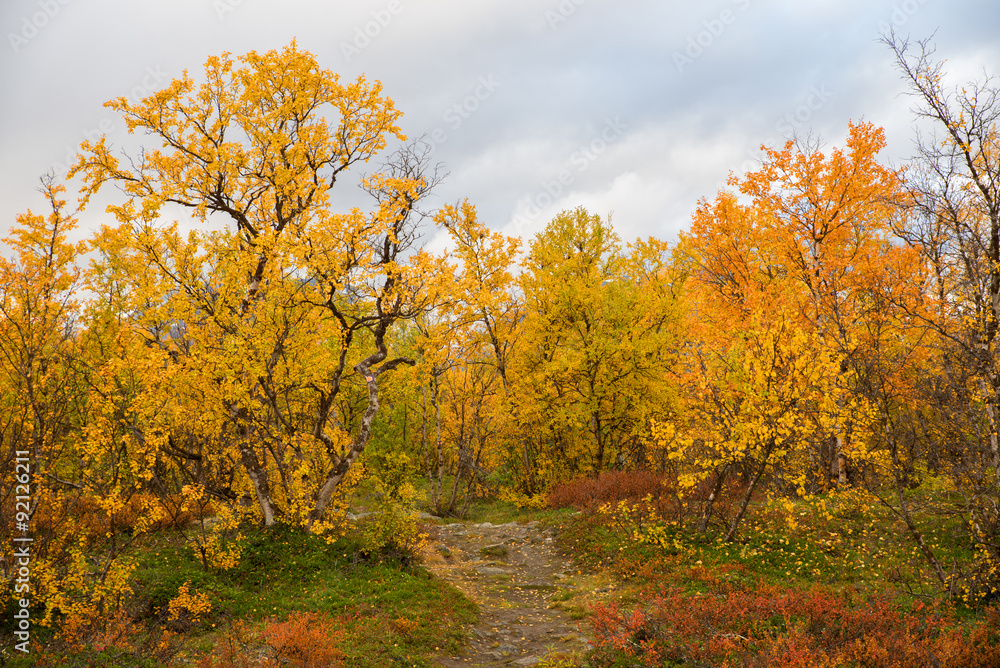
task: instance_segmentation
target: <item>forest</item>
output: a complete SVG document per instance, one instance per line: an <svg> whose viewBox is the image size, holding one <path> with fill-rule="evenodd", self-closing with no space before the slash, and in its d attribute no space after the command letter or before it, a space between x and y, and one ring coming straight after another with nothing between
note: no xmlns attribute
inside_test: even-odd
<svg viewBox="0 0 1000 668"><path fill-rule="evenodd" d="M403 136L396 107L376 80L343 81L294 43L280 51L211 57L196 79L186 73L146 99L107 102L144 144L131 154L102 140L83 143L69 174L43 177L38 210L17 216L0 259L0 513L4 650L0 665L182 665L221 666L435 665L444 636L457 653L474 612L450 590L431 588L418 563L439 522L483 518L484 507L561 526L564 552L585 569L640 587L618 601L590 603L579 612L594 638L586 656L552 650L537 666L814 665L1000 666L1000 153L1000 89L989 76L952 91L930 45L887 37L919 121L933 128L904 166L887 165L883 129L863 121L850 124L839 148L805 138L766 148L763 162L699 204L677 242L619 239L610 218L581 208L561 212L530 240L496 233L467 200L431 209L426 200L443 177L426 144ZM395 577L450 612L438 618L410 601L384 615L331 604L319 618L308 599L281 599L280 618L256 612L246 591L262 586L297 554L344 588L405 587ZM349 649L373 628L412 643L394 664L383 649ZM93 200L111 200L101 229L77 242L77 218ZM371 205L344 209L336 198L358 178ZM448 250L435 254L423 246L429 229L447 230ZM708 591L747 614L728 620ZM358 520L359 497L371 514Z"/></svg>

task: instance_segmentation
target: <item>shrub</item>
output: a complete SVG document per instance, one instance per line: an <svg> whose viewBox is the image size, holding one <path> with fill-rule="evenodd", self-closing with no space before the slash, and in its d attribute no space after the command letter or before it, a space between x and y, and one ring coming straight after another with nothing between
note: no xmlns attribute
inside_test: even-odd
<svg viewBox="0 0 1000 668"><path fill-rule="evenodd" d="M59 635L44 647L37 647L33 650L35 666L87 666L91 668L108 668L120 666L143 666L170 665L180 648L177 635L159 628L148 628L135 622L124 608L118 608L110 615L103 617L95 617L88 620L70 619L63 624Z"/></svg>
<svg viewBox="0 0 1000 668"><path fill-rule="evenodd" d="M859 595L833 592L817 587L805 591L781 590L774 586L727 586L717 595L690 596L674 589L647 596L640 605L626 612L614 604L593 606L589 617L595 633L594 665L609 666L624 656L638 659L644 667L683 664L731 666L840 666L915 668L927 666L983 667L1000 665L997 642L1000 637L1000 610L991 609L982 623L969 630L963 630L952 615L940 609L901 611L885 599L860 600Z"/></svg>
<svg viewBox="0 0 1000 668"><path fill-rule="evenodd" d="M296 612L290 614L286 620L271 619L267 621L259 637L255 638L245 625L237 624L229 634L217 641L213 654L202 658L196 663L197 668L337 668L343 665L343 655L337 646L343 640L343 632L334 618L311 612Z"/></svg>
<svg viewBox="0 0 1000 668"><path fill-rule="evenodd" d="M647 497L660 501L673 502L676 506L677 500L675 481L664 476L645 471L603 471L596 477L582 477L554 487L547 497L548 505L553 508L574 507L581 510L591 510L605 503L615 503L625 500L638 501Z"/></svg>

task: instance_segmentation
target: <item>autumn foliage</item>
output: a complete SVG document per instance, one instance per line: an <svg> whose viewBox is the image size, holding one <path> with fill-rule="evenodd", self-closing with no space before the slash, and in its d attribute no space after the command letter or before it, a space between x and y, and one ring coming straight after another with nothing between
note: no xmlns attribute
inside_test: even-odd
<svg viewBox="0 0 1000 668"><path fill-rule="evenodd" d="M411 551L424 540L414 523L418 477L427 477L429 511L459 517L485 495L525 506L577 506L625 526L644 521L661 533L634 532L635 541L669 550L675 535L735 545L764 517L753 509L810 507L822 518L826 495L849 492L890 512L944 597L986 607L1000 594L1000 178L995 87L988 81L950 95L928 50L889 40L905 78L943 134L904 170L884 162L885 133L870 123L850 123L841 148L801 141L765 148L762 164L697 205L689 228L672 247L657 238L622 241L607 218L579 208L561 212L530 240L493 232L467 200L429 212L425 202L439 180L425 144L404 142L398 110L376 81L343 81L294 43L279 51L211 57L199 80L186 74L144 100L108 102L148 144L125 157L104 138L83 144L71 174L80 190L79 207L110 197L102 227L84 242L72 242L77 214L53 177L42 182L47 212L19 215L0 258L0 526L5 537L33 535L31 599L39 621L69 637L111 638L131 623L117 611L132 594L135 550L150 534L173 527L211 573L237 567L249 528L291 526L333 540L347 531L346 493L364 479L383 505L365 534L369 553L391 545ZM835 593L733 590L718 600L664 592L629 614L610 608L595 613L602 646L645 660L802 665L808 652L831 665L846 662L977 665L997 618L961 637L939 618L891 612L880 599L864 614ZM328 618L295 616L266 627L272 665L328 665L341 659L319 648L338 633ZM954 522L963 557L949 561L927 535L929 519ZM179 618L204 614L208 600L185 588L168 611ZM434 255L421 246L421 221L447 230L449 249ZM12 542L3 542L4 607L15 600ZM339 206L349 175L356 180L369 206ZM222 645L206 666L250 661ZM30 459L30 484L16 476L18 456ZM878 629L879 647L863 629Z"/></svg>
<svg viewBox="0 0 1000 668"><path fill-rule="evenodd" d="M240 627L218 641L213 653L200 659L196 665L200 668L276 668L280 666L289 666L293 668L335 668L344 665L343 655L338 648L342 633L341 626L335 618L314 613L292 613L286 620L276 619L267 620L258 638L245 627Z"/></svg>
<svg viewBox="0 0 1000 668"><path fill-rule="evenodd" d="M640 606L624 610L617 605L597 605L591 615L596 647L595 665L613 665L616 656L634 657L641 665L651 667L681 664L725 666L763 666L807 667L852 665L870 668L942 666L956 668L970 666L986 667L997 665L996 645L1000 640L1000 610L988 609L984 621L970 630L958 629L948 615L918 604L913 612L903 612L886 600L878 598L861 601L854 594L830 592L818 587L803 592L758 585L731 588L709 595L692 596L679 590L666 590L647 596Z"/></svg>

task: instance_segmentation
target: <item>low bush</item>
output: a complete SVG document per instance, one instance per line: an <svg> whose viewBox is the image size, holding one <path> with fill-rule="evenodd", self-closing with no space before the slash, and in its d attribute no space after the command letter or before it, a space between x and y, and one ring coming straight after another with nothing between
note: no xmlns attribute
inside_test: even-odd
<svg viewBox="0 0 1000 668"><path fill-rule="evenodd" d="M675 482L665 476L645 471L603 471L596 477L582 477L554 487L547 499L548 505L553 508L574 507L581 510L591 510L605 503L615 503L625 500L637 501L649 497L654 499L676 501Z"/></svg>
<svg viewBox="0 0 1000 668"><path fill-rule="evenodd" d="M196 664L197 668L337 668L343 665L344 657L339 645L343 640L343 630L334 617L310 612L293 612L284 620L274 618L267 620L258 638L242 623L217 642L212 654L201 658Z"/></svg>
<svg viewBox="0 0 1000 668"><path fill-rule="evenodd" d="M760 585L725 585L711 594L692 596L676 588L645 596L640 605L626 611L614 604L593 606L590 613L595 648L592 665L613 666L625 656L647 666L697 665L762 667L853 666L869 668L897 668L934 666L964 668L1000 666L1000 609L989 608L981 622L964 628L947 608L916 606L910 611L900 609L884 598L865 598L854 592L838 593L818 587L800 591Z"/></svg>

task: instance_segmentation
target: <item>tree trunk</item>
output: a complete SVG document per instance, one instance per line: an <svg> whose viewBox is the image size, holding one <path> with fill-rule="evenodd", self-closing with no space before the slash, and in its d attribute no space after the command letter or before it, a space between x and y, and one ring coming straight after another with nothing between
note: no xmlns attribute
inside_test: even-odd
<svg viewBox="0 0 1000 668"><path fill-rule="evenodd" d="M897 514L903 519L911 536L918 546L926 560L933 568L936 576L943 585L948 586L947 578L939 561L925 541L914 521L905 500L902 480L898 473L898 465L894 469L897 496L900 508Z"/></svg>
<svg viewBox="0 0 1000 668"><path fill-rule="evenodd" d="M744 516L747 509L752 498L753 493L766 470L771 452L775 446L775 442L773 438L768 444L762 458L760 467L752 480L745 493L742 500L737 514L732 521L724 540L729 543L734 537L739 524Z"/></svg>
<svg viewBox="0 0 1000 668"><path fill-rule="evenodd" d="M989 439L989 443L991 455L991 463L995 473L995 478L996 484L1000 489L1000 444L998 444L998 428L996 410L995 406L998 399L998 394L996 390L997 382L995 381L988 385L986 381L982 379L981 386L985 399L985 409L988 417ZM992 389L989 385L993 385Z"/></svg>
<svg viewBox="0 0 1000 668"><path fill-rule="evenodd" d="M379 400L376 373L363 363L355 365L355 370L365 379L368 391L368 404L362 418L361 426L358 434L347 453L339 459L328 474L324 483L317 496L315 505L310 512L306 529L311 530L315 522L322 518L334 492L358 458L363 452L371 436L371 427L379 408Z"/></svg>
<svg viewBox="0 0 1000 668"><path fill-rule="evenodd" d="M421 431L421 439L423 450L423 461L427 467L428 482L432 481L432 472L433 466L430 458L428 437L427 430L427 412L426 389L426 385L421 385L422 412Z"/></svg>
<svg viewBox="0 0 1000 668"><path fill-rule="evenodd" d="M704 506L702 514L698 526L698 532L703 534L707 532L708 526L712 513L715 502L720 494L730 467L727 465L716 473L716 480L712 490Z"/></svg>
<svg viewBox="0 0 1000 668"><path fill-rule="evenodd" d="M242 464L253 486L262 514L263 521L265 527L272 527L276 522L276 515L274 507L266 469L259 460L251 444L251 432L249 422L250 413L244 406L234 410L230 409L230 413L237 425L238 447Z"/></svg>
<svg viewBox="0 0 1000 668"><path fill-rule="evenodd" d="M264 526L269 528L275 524L276 518L266 473L262 468L250 445L244 441L240 443L239 450L244 467L254 487L255 492L262 514Z"/></svg>
<svg viewBox="0 0 1000 668"><path fill-rule="evenodd" d="M438 373L433 371L431 401L435 414L435 463L436 479L432 474L432 504L436 511L440 511L440 494L443 482L443 459L441 429L441 419L439 399L439 392Z"/></svg>
<svg viewBox="0 0 1000 668"><path fill-rule="evenodd" d="M591 430L595 439L596 451L594 459L594 477L599 476L603 468L605 444L601 432L601 423L598 413L594 412L591 417Z"/></svg>

